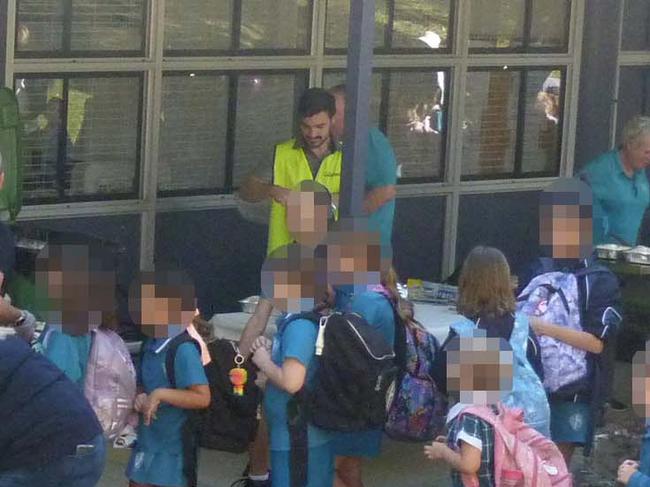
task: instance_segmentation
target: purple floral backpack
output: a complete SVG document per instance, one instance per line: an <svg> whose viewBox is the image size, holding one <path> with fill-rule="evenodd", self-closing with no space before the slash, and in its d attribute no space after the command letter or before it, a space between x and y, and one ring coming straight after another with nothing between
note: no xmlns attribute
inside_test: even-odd
<svg viewBox="0 0 650 487"><path fill-rule="evenodd" d="M384 431L393 439L405 441L430 441L440 434L444 427L447 411L447 399L439 389L432 375L440 349L437 339L416 322L403 323L405 345L402 352L396 342L397 361L400 371L387 401L387 420ZM400 338L398 333L395 340Z"/></svg>
<svg viewBox="0 0 650 487"><path fill-rule="evenodd" d="M136 393L136 372L128 350L123 340L113 331L100 328L92 331L92 342L85 379L84 393L94 410L107 438L112 439L119 435L126 425L132 412Z"/></svg>
<svg viewBox="0 0 650 487"><path fill-rule="evenodd" d="M521 293L518 299L518 311L532 317L538 317L549 323L554 324L577 331L582 331L581 318L577 278L575 274L562 272L549 272L535 277ZM544 385L546 390L551 393L580 391L588 374L587 357L586 351L574 347L568 344L547 336L539 336L539 340L544 371Z"/></svg>

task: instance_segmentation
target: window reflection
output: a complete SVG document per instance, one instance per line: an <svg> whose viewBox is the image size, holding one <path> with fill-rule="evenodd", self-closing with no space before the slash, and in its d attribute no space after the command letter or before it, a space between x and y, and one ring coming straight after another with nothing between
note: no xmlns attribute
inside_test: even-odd
<svg viewBox="0 0 650 487"><path fill-rule="evenodd" d="M24 189L26 200L47 200L74 197L88 198L103 194L125 194L134 192L136 181L135 177L138 160L141 82L139 76L118 76L113 78L105 77L55 78L17 78L16 91L22 117L25 122L24 149Z"/></svg>

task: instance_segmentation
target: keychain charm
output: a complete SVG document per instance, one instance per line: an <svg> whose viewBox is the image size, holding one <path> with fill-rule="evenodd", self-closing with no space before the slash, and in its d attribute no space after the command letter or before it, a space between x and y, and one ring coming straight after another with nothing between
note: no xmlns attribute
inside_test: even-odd
<svg viewBox="0 0 650 487"><path fill-rule="evenodd" d="M241 367L244 362L244 358L241 354L237 353L234 360L236 367L229 371L229 377L231 382L233 386L233 394L239 396L243 396L244 392L244 386L247 382L248 378L247 370Z"/></svg>

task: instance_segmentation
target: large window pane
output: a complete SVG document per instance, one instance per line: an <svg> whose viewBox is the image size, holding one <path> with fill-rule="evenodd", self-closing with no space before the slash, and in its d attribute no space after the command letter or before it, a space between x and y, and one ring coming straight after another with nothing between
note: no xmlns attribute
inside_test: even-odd
<svg viewBox="0 0 650 487"><path fill-rule="evenodd" d="M622 50L646 50L650 49L650 3L646 0L625 0L622 37Z"/></svg>
<svg viewBox="0 0 650 487"><path fill-rule="evenodd" d="M568 37L571 2L567 0L473 0L467 3L471 9L470 50L522 50L526 51L538 49L562 51L566 50ZM525 29L527 24L530 25L529 30Z"/></svg>
<svg viewBox="0 0 650 487"><path fill-rule="evenodd" d="M521 172L533 174L549 174L553 175L558 173L560 161L560 146L561 134L563 77L561 70L531 70L524 73L526 77L525 91L525 110L521 164Z"/></svg>
<svg viewBox="0 0 650 487"><path fill-rule="evenodd" d="M19 0L17 4L16 39L16 56L32 52L60 51L63 47L63 2L59 0Z"/></svg>
<svg viewBox="0 0 650 487"><path fill-rule="evenodd" d="M143 47L146 0L73 0L71 36L71 50L76 51L142 51Z"/></svg>
<svg viewBox="0 0 650 487"><path fill-rule="evenodd" d="M228 50L231 46L232 16L233 0L175 0L165 4L165 51L185 51Z"/></svg>
<svg viewBox="0 0 650 487"><path fill-rule="evenodd" d="M163 82L163 93L161 123L158 184L159 190L165 192L174 191L224 188L226 168L226 150L228 87L228 77L221 75L196 75L192 72L174 75L165 75Z"/></svg>
<svg viewBox="0 0 650 487"><path fill-rule="evenodd" d="M103 76L39 79L17 77L16 86L21 112L26 123L25 144L25 197L29 200L94 199L101 196L134 195L137 187L137 172L139 155L140 122L142 82L140 76L119 76L114 74Z"/></svg>
<svg viewBox="0 0 650 487"><path fill-rule="evenodd" d="M376 126L380 125L380 112L381 98L382 74L375 71L372 75L372 88L370 104L369 120L371 124ZM346 76L345 72L337 71L326 71L323 75L323 87L327 89L340 84L345 84Z"/></svg>
<svg viewBox="0 0 650 487"><path fill-rule="evenodd" d="M402 168L401 173L403 178L424 178L441 179L444 153L446 106L448 97L447 90L447 73L443 71L390 71L389 84L388 109L386 125L387 134L394 148L398 162Z"/></svg>
<svg viewBox="0 0 650 487"><path fill-rule="evenodd" d="M499 69L470 71L468 75L463 123L463 141L462 174L465 179L477 179L508 177L529 177L539 175L558 175L560 159L564 73L560 68L529 69L519 68L510 70Z"/></svg>
<svg viewBox="0 0 650 487"><path fill-rule="evenodd" d="M236 117L233 184L237 188L251 170L261 164L271 164L274 152L274 145L294 136L294 126L296 101L307 86L307 73L275 74L259 73L242 75L238 79L238 91Z"/></svg>
<svg viewBox="0 0 650 487"><path fill-rule="evenodd" d="M376 0L374 44L375 48L390 49L420 49L425 50L447 48L450 44L451 9L449 0ZM348 41L350 0L327 0L326 49L347 49Z"/></svg>
<svg viewBox="0 0 650 487"><path fill-rule="evenodd" d="M616 142L617 144L622 142L623 131L625 123L635 116L640 115L650 116L650 68L645 66L626 66L620 68L618 101L616 115L617 123Z"/></svg>
<svg viewBox="0 0 650 487"><path fill-rule="evenodd" d="M395 0L392 39L392 48L449 48L450 10L450 0Z"/></svg>
<svg viewBox="0 0 650 487"><path fill-rule="evenodd" d="M350 7L350 0L327 0L326 32L325 45L326 49L346 49L348 44L349 17ZM385 47L385 31L387 23L387 7L386 3L391 0L376 0L375 11L375 23L374 44L375 48Z"/></svg>
<svg viewBox="0 0 650 487"><path fill-rule="evenodd" d="M525 0L473 0L467 3L471 9L470 48L484 49L489 48L517 48L523 46L525 10Z"/></svg>
<svg viewBox="0 0 650 487"><path fill-rule="evenodd" d="M71 12L66 12L66 2L59 0L19 0L17 14L16 57L43 54L66 56L81 55L85 53L103 55L137 55L143 53L144 49L146 10L147 4L146 0L71 0L69 7Z"/></svg>
<svg viewBox="0 0 650 487"><path fill-rule="evenodd" d="M529 46L535 48L553 48L559 50L564 50L567 48L569 29L569 22L571 10L571 4L570 0L543 0L543 1L531 1L532 15L531 28Z"/></svg>
<svg viewBox="0 0 650 487"><path fill-rule="evenodd" d="M311 20L311 0L275 0L271 6L267 0L247 0L242 3L242 17L240 49L295 49L307 51L309 47L309 39ZM269 14L272 8L273 13Z"/></svg>
<svg viewBox="0 0 650 487"><path fill-rule="evenodd" d="M480 177L510 173L514 170L520 76L520 72L510 71L468 71L465 102L465 111L463 119L462 172L463 176Z"/></svg>

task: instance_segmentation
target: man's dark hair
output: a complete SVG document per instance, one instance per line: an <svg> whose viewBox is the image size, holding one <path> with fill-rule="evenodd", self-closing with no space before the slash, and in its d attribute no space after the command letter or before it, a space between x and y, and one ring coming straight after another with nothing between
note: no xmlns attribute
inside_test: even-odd
<svg viewBox="0 0 650 487"><path fill-rule="evenodd" d="M335 99L329 92L321 88L310 88L303 93L298 102L298 115L302 118L310 117L322 112L326 112L330 118L333 117L336 111L335 106Z"/></svg>

